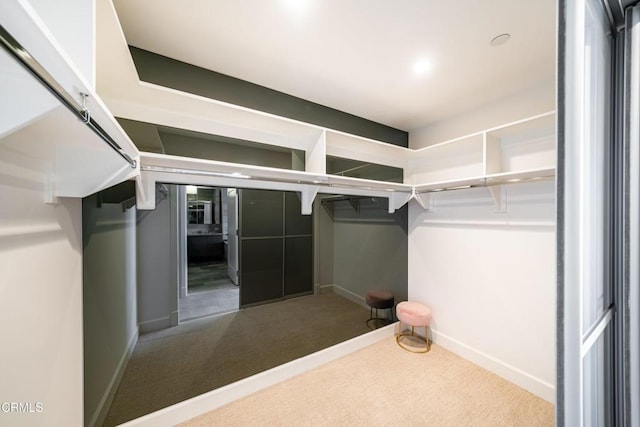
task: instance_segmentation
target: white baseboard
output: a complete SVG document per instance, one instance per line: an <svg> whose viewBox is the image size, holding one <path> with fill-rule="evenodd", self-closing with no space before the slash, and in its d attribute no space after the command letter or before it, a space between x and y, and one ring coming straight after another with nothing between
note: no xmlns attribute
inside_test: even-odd
<svg viewBox="0 0 640 427"><path fill-rule="evenodd" d="M369 310L370 306L366 304L366 301L364 297L354 293L346 289L334 284L329 286L333 286L332 287L333 292L359 305Z"/></svg>
<svg viewBox="0 0 640 427"><path fill-rule="evenodd" d="M207 412L298 375L380 341L394 335L395 324L391 324L347 341L252 376L212 391L123 424L122 426L130 427L135 426L173 426Z"/></svg>
<svg viewBox="0 0 640 427"><path fill-rule="evenodd" d="M170 317L170 323L172 327L175 326L177 326L179 323L179 313L177 309L176 311L172 311Z"/></svg>
<svg viewBox="0 0 640 427"><path fill-rule="evenodd" d="M330 293L333 293L333 286L335 285L330 284L328 285L315 285L315 289L316 289L315 293L319 295Z"/></svg>
<svg viewBox="0 0 640 427"><path fill-rule="evenodd" d="M94 413L87 425L91 427L96 426L102 426L117 390L125 371L132 353L137 343L139 334L137 329L136 329L120 359L118 364L109 384L100 400Z"/></svg>
<svg viewBox="0 0 640 427"><path fill-rule="evenodd" d="M521 370L448 336L430 328L433 342L452 352L505 379L523 388L541 398L555 405L556 392L555 386L529 374Z"/></svg>
<svg viewBox="0 0 640 427"><path fill-rule="evenodd" d="M139 323L139 333L143 334L159 330L168 328L172 326L171 321L171 316L172 315L168 316L143 322Z"/></svg>

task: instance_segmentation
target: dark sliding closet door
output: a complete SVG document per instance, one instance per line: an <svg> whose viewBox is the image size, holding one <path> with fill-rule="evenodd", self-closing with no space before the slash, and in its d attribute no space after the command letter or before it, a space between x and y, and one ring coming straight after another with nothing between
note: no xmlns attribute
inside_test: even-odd
<svg viewBox="0 0 640 427"><path fill-rule="evenodd" d="M312 293L312 267L313 263L312 242L312 217L301 215L299 198L296 193L246 189L239 192L240 223L239 227L240 255L239 260L240 306L244 307L278 300L288 297Z"/></svg>

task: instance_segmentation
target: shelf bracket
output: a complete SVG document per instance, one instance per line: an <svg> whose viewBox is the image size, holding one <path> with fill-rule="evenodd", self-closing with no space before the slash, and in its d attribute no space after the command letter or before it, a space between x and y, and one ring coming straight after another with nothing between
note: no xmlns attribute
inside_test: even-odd
<svg viewBox="0 0 640 427"><path fill-rule="evenodd" d="M354 199L350 198L349 197L348 202L353 209L355 213L359 214L360 210L360 203L359 199Z"/></svg>
<svg viewBox="0 0 640 427"><path fill-rule="evenodd" d="M312 207L314 200L317 195L319 190L319 186L305 186L301 192L301 211L302 215L312 215Z"/></svg>
<svg viewBox="0 0 640 427"><path fill-rule="evenodd" d="M430 193L416 193L414 188L412 192L411 198L415 199L418 204L427 212L432 212L434 209L434 196Z"/></svg>
<svg viewBox="0 0 640 427"><path fill-rule="evenodd" d="M45 175L44 203L54 205L59 203L58 197L56 196L55 189L55 176L52 165L47 163L44 177Z"/></svg>
<svg viewBox="0 0 640 427"><path fill-rule="evenodd" d="M388 213L392 214L398 209L405 205L413 196L414 193L394 192L390 194L388 206Z"/></svg>
<svg viewBox="0 0 640 427"><path fill-rule="evenodd" d="M486 187L490 194L493 200L495 209L494 213L507 213L507 204L506 189L502 184L497 186L492 186Z"/></svg>
<svg viewBox="0 0 640 427"><path fill-rule="evenodd" d="M136 205L138 210L154 210L156 207L156 201L155 180L148 173L143 172L138 176L136 178Z"/></svg>

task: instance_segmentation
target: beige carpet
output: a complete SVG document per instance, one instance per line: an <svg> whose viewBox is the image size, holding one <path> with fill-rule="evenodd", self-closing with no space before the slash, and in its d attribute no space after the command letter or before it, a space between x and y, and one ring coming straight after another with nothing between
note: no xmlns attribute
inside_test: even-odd
<svg viewBox="0 0 640 427"><path fill-rule="evenodd" d="M215 318L195 320L176 327L141 336L135 348L105 421L104 425L113 426L160 409L330 346L368 332L365 322L370 311L333 293L298 298L251 308Z"/></svg>
<svg viewBox="0 0 640 427"><path fill-rule="evenodd" d="M276 425L281 426L350 426L366 425L387 426L554 426L554 409L553 405L436 345L427 354L412 354L399 348L393 337L380 342L311 371L232 403L182 424L183 427Z"/></svg>

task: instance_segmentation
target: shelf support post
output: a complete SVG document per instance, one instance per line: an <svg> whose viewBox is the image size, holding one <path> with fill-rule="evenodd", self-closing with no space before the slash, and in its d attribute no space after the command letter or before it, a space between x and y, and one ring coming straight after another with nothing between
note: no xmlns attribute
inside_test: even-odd
<svg viewBox="0 0 640 427"><path fill-rule="evenodd" d="M305 152L305 169L307 172L311 172L319 174L326 174L326 130L323 129L319 134L315 141L309 144L309 146Z"/></svg>

